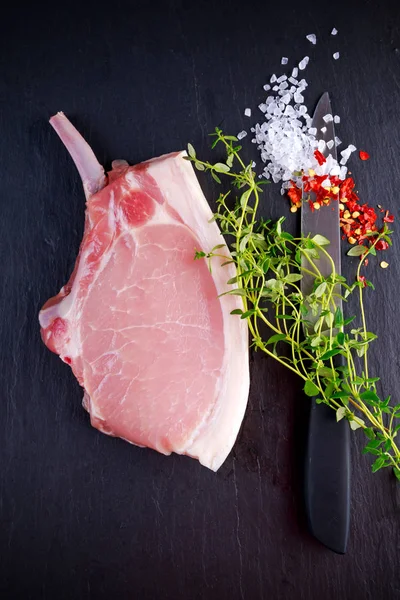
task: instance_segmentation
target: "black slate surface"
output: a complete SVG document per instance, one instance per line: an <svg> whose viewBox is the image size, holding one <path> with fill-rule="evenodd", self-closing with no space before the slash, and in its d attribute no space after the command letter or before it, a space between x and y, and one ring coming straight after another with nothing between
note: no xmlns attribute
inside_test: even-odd
<svg viewBox="0 0 400 600"><path fill-rule="evenodd" d="M83 228L84 198L77 172L47 121L56 110L64 110L91 143L100 160L108 166L113 158L126 158L132 163L184 147L190 139L204 156L210 156L207 135L219 123L234 134L252 122L243 116L244 107L255 108L263 98L262 86L272 72L281 72L280 57L288 55L291 65L309 53L307 102L312 105L323 91L329 90L336 111L343 117L337 133L345 141L371 152L368 164L353 158L352 167L361 196L371 203L380 202L398 215L399 163L400 18L398 2L348 2L340 8L336 3L308 2L175 2L83 2L79 4L10 3L2 12L0 41L1 291L0 544L0 595L6 600L66 599L217 600L297 599L393 599L399 597L399 492L389 472L370 473L370 459L361 456L362 436L353 436L353 477L351 534L347 556L337 556L324 549L307 534L301 500L301 456L307 412L299 381L260 355L251 356L252 387L247 413L234 451L216 475L186 457L165 457L107 437L90 428L87 415L81 407L82 394L68 367L46 349L40 339L36 314L44 301L59 290L72 270ZM378 292L367 294L371 328L380 332L372 352L372 366L383 378L385 391L396 393L399 381L398 291L400 266L396 236L387 271L372 268ZM276 187L270 186L264 196L263 213L274 218L289 212ZM200 181L211 202L218 190L204 177ZM319 38L315 49L304 38L313 31ZM349 276L355 263L346 258L344 269ZM328 34L334 25L340 32L335 39ZM342 54L338 62L331 58L336 50Z"/></svg>

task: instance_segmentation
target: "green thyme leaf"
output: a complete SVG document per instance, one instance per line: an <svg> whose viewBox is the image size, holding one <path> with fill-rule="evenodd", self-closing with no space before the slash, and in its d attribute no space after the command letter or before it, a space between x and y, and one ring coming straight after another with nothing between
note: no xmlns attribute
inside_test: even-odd
<svg viewBox="0 0 400 600"><path fill-rule="evenodd" d="M339 407L336 412L336 419L338 422L345 417L346 413L346 408L342 406L343 407Z"/></svg>
<svg viewBox="0 0 400 600"><path fill-rule="evenodd" d="M360 245L356 245L358 246L353 246L347 253L348 256L359 256L364 254L368 251L367 250L366 246Z"/></svg>
<svg viewBox="0 0 400 600"><path fill-rule="evenodd" d="M304 386L304 391L307 396L311 397L315 396L319 393L319 389L312 381L308 380L307 380Z"/></svg>
<svg viewBox="0 0 400 600"><path fill-rule="evenodd" d="M196 153L194 148L192 144L188 142L187 149L189 157L193 158L194 160L196 157Z"/></svg>
<svg viewBox="0 0 400 600"><path fill-rule="evenodd" d="M316 289L314 293L317 298L321 297L325 292L327 287L327 283L326 282L322 282Z"/></svg>
<svg viewBox="0 0 400 600"><path fill-rule="evenodd" d="M321 235L317 234L312 239L312 241L316 243L317 245L322 246L329 245L330 243L330 241L325 237Z"/></svg>
<svg viewBox="0 0 400 600"><path fill-rule="evenodd" d="M266 341L267 346L268 345L273 343L274 344L278 342L286 339L286 335L284 334L276 334L272 336Z"/></svg>
<svg viewBox="0 0 400 600"><path fill-rule="evenodd" d="M385 461L383 457L378 457L374 462L372 465L372 472L374 473L383 467Z"/></svg>
<svg viewBox="0 0 400 600"><path fill-rule="evenodd" d="M213 166L214 171L218 172L219 173L226 173L230 171L230 167L226 164L222 163L215 163Z"/></svg>

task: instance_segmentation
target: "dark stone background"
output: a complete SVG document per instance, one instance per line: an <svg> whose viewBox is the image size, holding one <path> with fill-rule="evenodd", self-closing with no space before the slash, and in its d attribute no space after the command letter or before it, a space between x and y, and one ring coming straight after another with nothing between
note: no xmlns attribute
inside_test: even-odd
<svg viewBox="0 0 400 600"><path fill-rule="evenodd" d="M242 115L245 107L255 108L263 98L262 86L272 72L281 73L280 56L289 56L291 67L307 53L312 58L305 74L310 84L305 98L311 108L323 91L329 90L335 110L343 118L337 133L346 142L369 151L372 159L365 164L354 157L351 163L361 196L370 203L381 203L397 214L399 175L400 8L396 1L331 3L313 2L171 2L10 3L2 9L0 44L1 291L0 544L0 590L5 600L121 599L159 600L392 599L399 597L399 493L389 472L370 473L370 458L361 456L362 434L353 436L352 524L347 556L335 556L312 539L305 530L301 494L301 464L307 409L299 381L260 354L251 357L252 388L247 413L234 451L216 475L185 457L165 457L107 437L92 429L81 405L82 393L68 368L45 348L40 339L37 314L45 299L57 292L72 270L83 228L84 198L76 169L46 120L55 112L63 109L87 138L103 164L122 157L133 163L184 147L190 139L203 156L210 156L208 134L218 123L234 134L251 122ZM382 375L385 392L397 392L399 365L398 293L400 264L397 258L397 236L392 250L385 257L391 265L386 271L370 266L378 291L367 293L371 330L380 332L372 351L372 370ZM269 186L264 195L263 214L274 217L290 213L276 186ZM200 181L211 203L217 188L204 177ZM352 275L356 259L344 259L344 274ZM313 48L304 36L314 31L319 39ZM340 29L337 38L329 36L333 25ZM333 61L332 52L341 52L341 60ZM255 149L247 142L248 156Z"/></svg>

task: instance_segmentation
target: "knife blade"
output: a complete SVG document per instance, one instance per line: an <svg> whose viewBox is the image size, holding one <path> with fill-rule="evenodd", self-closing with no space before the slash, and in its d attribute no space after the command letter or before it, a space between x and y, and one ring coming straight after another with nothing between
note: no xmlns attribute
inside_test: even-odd
<svg viewBox="0 0 400 600"><path fill-rule="evenodd" d="M335 411L323 404L317 405L313 398L310 414L305 469L305 504L309 529L314 536L324 545L337 553L344 554L347 546L350 517L350 439L348 422L344 420L337 422ZM301 224L302 236L319 234L327 238L331 243L326 248L334 262L337 274L341 272L339 204L338 199L328 206L324 206L319 210L312 211L307 200L303 197L301 216ZM326 141L335 140L334 121L325 122L323 116L333 114L328 93L324 93L319 100L312 119L312 127L317 129L317 139ZM314 277L303 274L301 289L304 295L309 295L313 289ZM328 258L321 256L318 260L318 267L323 276L330 276L331 268ZM322 153L326 157L330 154L337 160L336 145L330 150L326 148ZM336 367L340 365L343 358L338 354L334 359ZM303 257L303 266L310 267L307 259ZM341 299L336 299L336 306L342 308ZM321 132L322 127L326 128L325 133Z"/></svg>

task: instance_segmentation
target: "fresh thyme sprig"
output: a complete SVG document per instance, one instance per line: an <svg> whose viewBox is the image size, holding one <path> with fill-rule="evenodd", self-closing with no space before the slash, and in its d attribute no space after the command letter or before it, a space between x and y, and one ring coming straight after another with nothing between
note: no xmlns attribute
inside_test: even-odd
<svg viewBox="0 0 400 600"><path fill-rule="evenodd" d="M196 251L195 259L207 258L210 267L216 258L223 259L222 265L234 262L238 274L227 282L233 288L224 293L241 296L244 308L231 311L238 318L247 320L253 346L295 373L303 380L305 394L317 398L316 402L326 404L336 411L337 420L346 419L353 430L362 429L369 440L363 451L376 457L372 465L373 473L384 467L391 467L400 481L400 450L395 440L400 427L400 404L390 404L390 395L383 399L377 393L378 377L371 377L368 362L368 346L378 336L368 331L363 297L365 284L373 288L373 284L361 276L361 270L367 258L376 255L375 245L382 239L390 243L390 231L385 222L381 232L374 232L373 244L353 248L348 254L360 256L355 282L350 284L335 269L335 265L326 248L330 242L320 234L310 237L294 237L283 229L284 217L274 222L257 217L262 186L267 182L257 180L251 164L247 165L242 160L236 137L224 135L221 129L215 128L213 147L222 143L226 152L226 162L209 163L199 159L192 145L188 145L188 158L199 171L208 171L219 184L221 173L229 178L233 189L219 196L214 220L218 221L221 230L231 241L231 258L221 254L221 245L209 250ZM360 327L349 328L355 317L345 319L335 300L340 296L345 301L353 292L358 292L360 308ZM314 280L312 293L306 298L298 284L306 272ZM330 275L324 278L318 267L318 260L323 254L331 266ZM335 355L344 356L344 366L337 366ZM265 324L269 330L269 337L265 339L262 333ZM285 343L290 352L281 351ZM233 199L232 190L240 190Z"/></svg>

